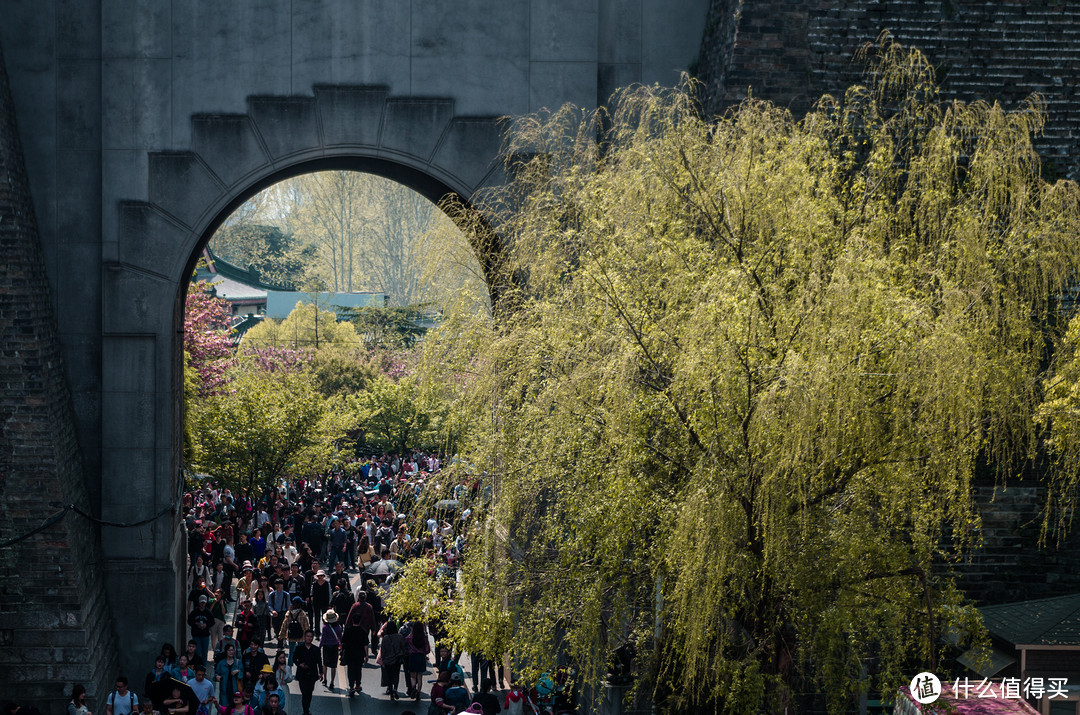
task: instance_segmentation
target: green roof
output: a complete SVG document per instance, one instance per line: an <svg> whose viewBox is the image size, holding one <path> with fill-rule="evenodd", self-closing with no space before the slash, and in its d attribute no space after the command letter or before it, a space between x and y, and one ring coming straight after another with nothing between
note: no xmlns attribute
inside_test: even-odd
<svg viewBox="0 0 1080 715"><path fill-rule="evenodd" d="M1015 645L1080 645L1080 594L990 606L980 608L985 625L991 633Z"/></svg>

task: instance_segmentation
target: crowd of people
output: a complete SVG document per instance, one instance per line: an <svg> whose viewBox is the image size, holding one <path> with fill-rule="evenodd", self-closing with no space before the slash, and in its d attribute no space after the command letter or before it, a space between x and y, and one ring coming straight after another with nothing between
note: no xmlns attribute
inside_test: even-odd
<svg viewBox="0 0 1080 715"><path fill-rule="evenodd" d="M252 715L285 715L287 685L295 682L301 697L302 715L309 715L316 686L353 698L363 694L363 667L379 667L382 696L393 701L407 699L417 715L507 712L514 715L540 712L537 693L512 684L499 657L470 654L472 688L456 651L437 622L395 622L382 607L402 564L415 557L435 558L443 572L453 575L466 556L471 513L464 496L477 497L483 485L464 476L451 485L436 454L417 453L405 455L385 455L315 478L285 482L250 498L203 480L183 496L183 514L188 535L187 622L190 637L181 651L166 643L136 692L132 682L120 675L105 702L105 715ZM75 687L68 715L88 715L83 688ZM562 692L549 699L553 711L573 712L572 695ZM430 491L439 482L440 509L433 511ZM425 694L425 677L433 671L436 677Z"/></svg>

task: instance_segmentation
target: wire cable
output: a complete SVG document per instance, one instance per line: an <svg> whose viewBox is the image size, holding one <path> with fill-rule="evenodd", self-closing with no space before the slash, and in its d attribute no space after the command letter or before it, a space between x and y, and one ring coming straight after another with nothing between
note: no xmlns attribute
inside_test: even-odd
<svg viewBox="0 0 1080 715"><path fill-rule="evenodd" d="M62 520L70 510L94 523L114 528L134 528L148 524L173 511L174 507L170 505L161 509L158 513L148 518L135 522L117 522L96 518L73 504L64 504L60 502L53 501L48 504L54 507L60 507L59 511L48 517L38 526L25 533L0 543L0 549L7 548L36 534L54 525Z"/></svg>

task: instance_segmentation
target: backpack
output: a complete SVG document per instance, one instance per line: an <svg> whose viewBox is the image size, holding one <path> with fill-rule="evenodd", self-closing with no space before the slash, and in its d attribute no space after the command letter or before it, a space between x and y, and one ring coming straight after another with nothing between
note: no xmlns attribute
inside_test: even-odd
<svg viewBox="0 0 1080 715"><path fill-rule="evenodd" d="M289 640L302 640L304 636L304 632L302 626L298 620L298 616L290 615L287 634Z"/></svg>
<svg viewBox="0 0 1080 715"><path fill-rule="evenodd" d="M446 704L456 706L467 706L469 703L469 695L467 690L461 685L454 685L447 689L444 696L444 700Z"/></svg>

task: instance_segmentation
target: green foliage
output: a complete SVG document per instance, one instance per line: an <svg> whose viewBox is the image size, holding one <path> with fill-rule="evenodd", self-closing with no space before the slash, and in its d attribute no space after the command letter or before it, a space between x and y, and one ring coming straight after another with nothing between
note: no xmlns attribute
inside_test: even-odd
<svg viewBox="0 0 1080 715"><path fill-rule="evenodd" d="M335 312L316 305L312 302L300 302L283 321L279 321L268 318L246 332L242 344L256 347L270 346L317 350L326 345L360 345L359 337L351 323L337 321Z"/></svg>
<svg viewBox="0 0 1080 715"><path fill-rule="evenodd" d="M334 442L344 435L344 424L341 408L318 393L310 376L303 373L270 373L250 368L237 370L228 391L196 401L192 406L195 450L189 466L195 470L211 474L238 493L255 493L274 484L287 475L308 474L327 467L334 454Z"/></svg>
<svg viewBox="0 0 1080 715"><path fill-rule="evenodd" d="M370 345L394 349L407 349L413 347L418 339L427 331L423 324L427 317L428 305L417 304L404 307L385 307L365 306L357 308L340 307L342 318L351 322L362 339Z"/></svg>
<svg viewBox="0 0 1080 715"><path fill-rule="evenodd" d="M412 378L404 378L395 382L382 374L368 381L363 391L349 398L349 403L354 415L356 429L362 432L360 447L404 453L408 449L428 449L441 447L438 441L439 403Z"/></svg>
<svg viewBox="0 0 1080 715"><path fill-rule="evenodd" d="M287 288L294 288L302 284L308 270L315 258L316 251L314 246L301 244L293 235L284 233L280 227L244 221L237 221L221 227L213 236L210 244L215 254L238 267L255 269L262 281Z"/></svg>
<svg viewBox="0 0 1080 715"><path fill-rule="evenodd" d="M1080 314L1069 320L1067 332L1057 347L1052 365L1044 382L1045 398L1037 413L1037 422L1046 431L1048 447L1056 468L1050 472L1052 497L1043 525L1042 535L1043 541L1054 535L1060 540L1072 524L1074 508L1080 495L1080 349Z"/></svg>
<svg viewBox="0 0 1080 715"><path fill-rule="evenodd" d="M1044 184L1030 139L1044 121L1037 99L1010 113L993 103L942 104L927 60L884 39L869 58L868 85L852 87L842 100L826 97L801 121L764 102L749 99L716 124L700 120L690 88L629 90L617 97L610 117L565 111L518 121L510 146L512 184L485 207L511 247L505 270L521 291L504 299L517 308L493 331L436 330L427 349L433 374L468 376L456 414L469 414L469 459L491 473L497 498L465 569L471 607L489 615L511 610L514 654L536 672L568 658L590 684L601 680L610 649L634 639L655 692L680 694L659 704L669 712L778 712L789 706L796 671L813 677L839 713L867 686L891 691L917 666L936 667L941 633L955 623L973 624L972 611L931 565L955 558L977 542L979 517L970 488L977 460L987 458L1007 468L1031 456L1038 440L1034 422L1053 300L1080 268L1080 213L1073 183ZM861 666L869 655L878 655L881 673L868 683ZM490 625L483 619L462 627L464 637Z"/></svg>
<svg viewBox="0 0 1080 715"><path fill-rule="evenodd" d="M400 623L407 620L430 620L444 618L448 612L449 604L446 591L453 585L449 578L436 575L436 562L428 557L411 558L394 582L394 586L388 593L384 602L385 611Z"/></svg>
<svg viewBox="0 0 1080 715"><path fill-rule="evenodd" d="M323 348L314 355L310 367L311 374L319 393L327 397L359 393L366 389L367 385L379 374L378 369L370 361L362 358L358 351Z"/></svg>

